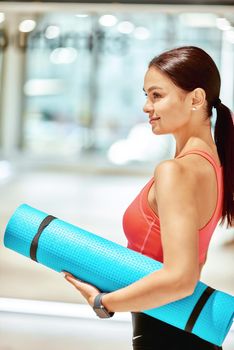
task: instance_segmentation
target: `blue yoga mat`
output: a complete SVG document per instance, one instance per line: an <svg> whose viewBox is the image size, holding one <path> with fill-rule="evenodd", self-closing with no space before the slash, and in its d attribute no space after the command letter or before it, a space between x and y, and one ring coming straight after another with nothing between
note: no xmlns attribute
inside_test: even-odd
<svg viewBox="0 0 234 350"><path fill-rule="evenodd" d="M68 271L78 278L94 285L103 292L110 292L122 288L157 270L161 269L163 265L159 262L104 238L56 218L49 216L45 213L24 204L18 207L10 219L5 231L4 240L5 246L38 262L58 272L63 270ZM234 297L222 291L214 290L203 283L199 281L192 295L174 302L152 309L142 311L145 313L180 329L188 331L209 342L221 346L232 324L234 315Z"/></svg>

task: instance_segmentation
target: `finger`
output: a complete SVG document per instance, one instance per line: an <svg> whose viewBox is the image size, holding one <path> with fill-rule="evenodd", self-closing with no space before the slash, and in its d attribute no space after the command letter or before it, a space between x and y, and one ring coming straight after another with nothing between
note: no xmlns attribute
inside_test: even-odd
<svg viewBox="0 0 234 350"><path fill-rule="evenodd" d="M73 285L78 287L81 288L84 283L76 278L72 276L66 275L65 278L68 282L72 283Z"/></svg>
<svg viewBox="0 0 234 350"><path fill-rule="evenodd" d="M85 294L89 293L93 293L93 291L100 293L100 290L95 287L97 286L94 286L87 282L81 280L73 276L72 274L65 272L63 274L66 280L79 290L82 294L83 291Z"/></svg>
<svg viewBox="0 0 234 350"><path fill-rule="evenodd" d="M76 289L77 290L82 294L85 299L87 299L88 295L89 295L89 291L87 290L87 286L86 284L79 281L75 279L70 277L71 276L67 276L66 279L67 281L73 285Z"/></svg>
<svg viewBox="0 0 234 350"><path fill-rule="evenodd" d="M72 276L70 277L74 276L72 274L68 272L63 270L64 271L61 271L62 276L66 277L67 276Z"/></svg>
<svg viewBox="0 0 234 350"><path fill-rule="evenodd" d="M64 277L67 275L72 275L68 272L63 270L59 273Z"/></svg>
<svg viewBox="0 0 234 350"><path fill-rule="evenodd" d="M68 276L69 277L73 279L78 281L83 282L83 281L77 278L70 273L66 271L61 271L62 276L66 278L66 280Z"/></svg>

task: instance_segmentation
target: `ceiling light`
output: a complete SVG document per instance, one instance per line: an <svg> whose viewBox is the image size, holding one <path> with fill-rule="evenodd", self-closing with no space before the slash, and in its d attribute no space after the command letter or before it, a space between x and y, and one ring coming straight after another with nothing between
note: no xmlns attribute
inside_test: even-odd
<svg viewBox="0 0 234 350"><path fill-rule="evenodd" d="M23 20L19 25L19 30L22 32L30 32L35 28L36 24L37 23L33 20Z"/></svg>
<svg viewBox="0 0 234 350"><path fill-rule="evenodd" d="M122 21L124 22L120 22L117 27L118 31L124 34L131 34L129 33L133 32L134 28L134 24L128 21Z"/></svg>
<svg viewBox="0 0 234 350"><path fill-rule="evenodd" d="M147 28L143 27L137 27L134 31L134 35L136 39L143 40L144 40L148 39L150 35L150 31Z"/></svg>
<svg viewBox="0 0 234 350"><path fill-rule="evenodd" d="M117 18L115 16L111 15L104 15L99 18L99 23L104 26L109 27L114 26L117 22Z"/></svg>
<svg viewBox="0 0 234 350"><path fill-rule="evenodd" d="M51 62L54 64L69 64L73 63L76 60L77 56L77 50L71 47L66 47L68 48L57 48L51 52L50 57Z"/></svg>
<svg viewBox="0 0 234 350"><path fill-rule="evenodd" d="M76 14L75 16L79 18L85 18L89 16L88 14Z"/></svg>
<svg viewBox="0 0 234 350"><path fill-rule="evenodd" d="M48 39L53 39L59 36L60 32L60 28L59 27L54 25L51 25L47 27L45 31L45 37Z"/></svg>

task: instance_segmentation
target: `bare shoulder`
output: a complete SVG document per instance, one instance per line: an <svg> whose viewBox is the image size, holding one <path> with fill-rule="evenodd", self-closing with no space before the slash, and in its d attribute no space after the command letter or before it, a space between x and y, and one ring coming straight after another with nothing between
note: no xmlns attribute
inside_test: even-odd
<svg viewBox="0 0 234 350"><path fill-rule="evenodd" d="M181 183L188 185L190 184L191 186L196 185L197 177L194 171L190 171L193 170L193 165L190 160L189 162L188 160L182 161L179 159L170 159L172 160L168 160L160 162L156 167L154 173L155 180L158 184L158 182L163 183L167 183L169 182L173 184L178 185Z"/></svg>

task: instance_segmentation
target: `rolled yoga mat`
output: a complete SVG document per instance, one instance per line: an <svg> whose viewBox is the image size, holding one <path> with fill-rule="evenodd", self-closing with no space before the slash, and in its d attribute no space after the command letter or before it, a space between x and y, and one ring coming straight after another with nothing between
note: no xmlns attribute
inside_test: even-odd
<svg viewBox="0 0 234 350"><path fill-rule="evenodd" d="M163 265L159 262L111 241L49 215L25 204L24 204L18 207L10 219L5 232L4 241L5 246L38 262L58 272L65 270L82 280L92 284L102 291L109 292L122 288L157 270L161 269ZM153 309L141 311L142 312L183 330L190 332L207 341L221 346L232 324L234 315L234 297L224 292L216 290L199 281L192 295L174 302Z"/></svg>

